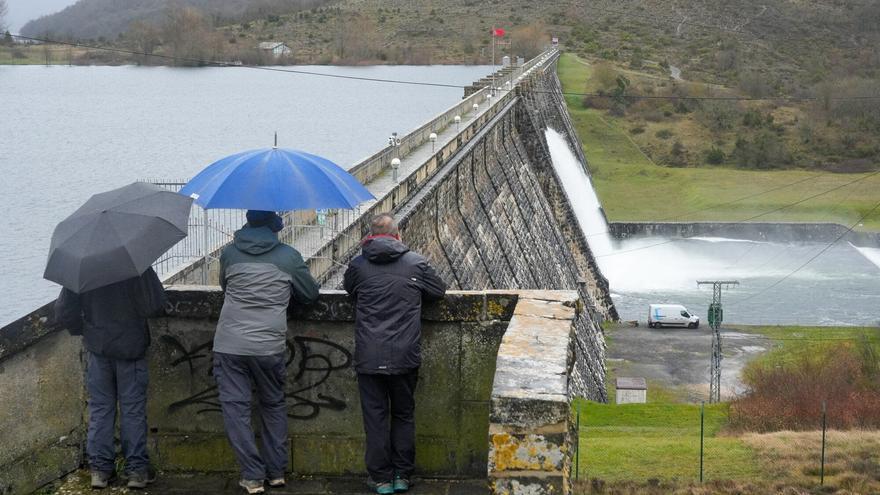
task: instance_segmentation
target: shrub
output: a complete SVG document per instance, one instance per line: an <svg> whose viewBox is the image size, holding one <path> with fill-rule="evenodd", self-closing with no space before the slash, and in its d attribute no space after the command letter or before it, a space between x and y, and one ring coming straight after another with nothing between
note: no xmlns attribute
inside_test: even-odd
<svg viewBox="0 0 880 495"><path fill-rule="evenodd" d="M687 151L685 147L681 141L676 140L673 144L670 150L669 156L667 163L672 166L678 167L682 167L687 165Z"/></svg>
<svg viewBox="0 0 880 495"><path fill-rule="evenodd" d="M670 138L674 135L672 131L668 129L661 129L655 133L655 136L660 139L664 139L665 140Z"/></svg>
<svg viewBox="0 0 880 495"><path fill-rule="evenodd" d="M706 151L706 162L710 164L717 165L723 163L726 157L725 153L720 149L714 146Z"/></svg>
<svg viewBox="0 0 880 495"><path fill-rule="evenodd" d="M705 102L700 106L699 110L696 114L698 120L704 125L714 132L718 132L732 129L739 115L739 111L735 104L727 101L719 101L715 102Z"/></svg>
<svg viewBox="0 0 880 495"><path fill-rule="evenodd" d="M645 127L640 125L630 129L629 132L634 135L636 135L641 134L645 132Z"/></svg>
<svg viewBox="0 0 880 495"><path fill-rule="evenodd" d="M828 427L840 429L880 427L880 390L876 347L864 340L855 344L838 344L804 352L785 362L763 362L747 367L743 377L750 390L746 395L732 402L730 409L730 425L737 430L762 431L797 430L814 430L820 427L822 400L826 401Z"/></svg>
<svg viewBox="0 0 880 495"><path fill-rule="evenodd" d="M778 168L790 161L790 156L783 142L776 134L765 131L757 135L751 141L741 137L737 139L732 155L740 167L752 169L767 169Z"/></svg>
<svg viewBox="0 0 880 495"><path fill-rule="evenodd" d="M759 128L765 125L765 119L761 112L753 109L749 109L743 114L742 123L745 126L755 128ZM770 122L772 122L772 116L770 116Z"/></svg>

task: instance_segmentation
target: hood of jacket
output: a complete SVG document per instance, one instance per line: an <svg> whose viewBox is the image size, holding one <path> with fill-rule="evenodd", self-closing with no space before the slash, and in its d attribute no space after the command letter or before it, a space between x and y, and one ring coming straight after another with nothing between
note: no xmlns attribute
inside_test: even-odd
<svg viewBox="0 0 880 495"><path fill-rule="evenodd" d="M254 255L258 255L266 253L270 251L280 244L276 233L272 232L269 227L265 226L253 228L247 225L234 233L234 244L237 249L248 254Z"/></svg>
<svg viewBox="0 0 880 495"><path fill-rule="evenodd" d="M362 249L364 257L370 262L378 264L387 264L395 261L411 250L399 240L389 236L375 236L367 239L364 243Z"/></svg>

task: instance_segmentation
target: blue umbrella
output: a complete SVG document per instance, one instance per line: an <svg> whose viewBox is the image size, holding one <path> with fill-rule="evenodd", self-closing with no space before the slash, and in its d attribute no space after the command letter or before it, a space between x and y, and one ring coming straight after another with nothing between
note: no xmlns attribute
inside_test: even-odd
<svg viewBox="0 0 880 495"><path fill-rule="evenodd" d="M375 197L349 173L331 161L312 154L290 149L268 148L243 152L226 157L210 165L189 181L179 193L193 198L195 203L205 209L246 209L272 211L284 211L329 208L354 208L361 203Z"/></svg>

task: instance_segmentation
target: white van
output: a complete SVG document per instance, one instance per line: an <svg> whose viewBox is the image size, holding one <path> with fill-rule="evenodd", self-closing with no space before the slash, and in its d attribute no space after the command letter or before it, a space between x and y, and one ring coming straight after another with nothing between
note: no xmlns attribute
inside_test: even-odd
<svg viewBox="0 0 880 495"><path fill-rule="evenodd" d="M690 313L684 306L673 304L649 304L648 326L651 328L659 328L665 326L679 326L691 328L698 328L700 323L699 317Z"/></svg>

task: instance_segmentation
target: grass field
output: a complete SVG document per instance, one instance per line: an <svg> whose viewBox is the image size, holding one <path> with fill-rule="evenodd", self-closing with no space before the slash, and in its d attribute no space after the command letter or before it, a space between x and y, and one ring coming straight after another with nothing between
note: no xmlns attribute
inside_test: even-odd
<svg viewBox="0 0 880 495"><path fill-rule="evenodd" d="M581 104L581 96L566 96L568 109L584 147L596 188L610 221L758 221L781 222L834 222L850 225L871 209L878 200L877 189L880 185L880 174L848 186L843 185L866 175L822 173L808 170L750 171L716 167L676 168L655 165L630 139L628 132L603 110L585 109ZM564 92L582 92L589 86L590 67L573 54L563 54L558 69ZM857 230L880 231L880 213L874 213ZM838 189L796 205L788 206L811 196L839 187ZM751 195L757 196L725 206L711 208Z"/></svg>
<svg viewBox="0 0 880 495"><path fill-rule="evenodd" d="M76 63L76 59L83 54L85 50L58 45L0 45L0 65L66 65L71 62Z"/></svg>
<svg viewBox="0 0 880 495"><path fill-rule="evenodd" d="M699 481L700 454L700 406L691 404L600 404L583 401L574 406L580 409L581 426L579 472L584 478L597 478L607 481L645 481L655 479ZM722 435L721 430L727 421L727 404L706 405L704 423L705 437L704 479L751 480L761 477L759 467L754 461L754 451L738 438Z"/></svg>
<svg viewBox="0 0 880 495"><path fill-rule="evenodd" d="M816 327L794 326L733 326L738 331L763 335L774 341L775 347L769 352L763 354L749 364L755 366L770 367L787 364L806 355L815 355L841 344L852 345L863 339L871 343L876 352L880 355L880 328L872 327Z"/></svg>

